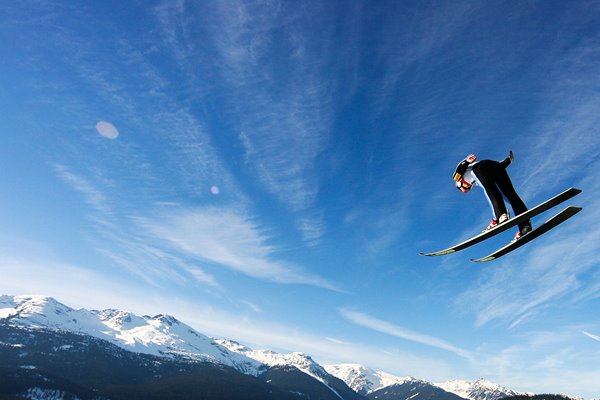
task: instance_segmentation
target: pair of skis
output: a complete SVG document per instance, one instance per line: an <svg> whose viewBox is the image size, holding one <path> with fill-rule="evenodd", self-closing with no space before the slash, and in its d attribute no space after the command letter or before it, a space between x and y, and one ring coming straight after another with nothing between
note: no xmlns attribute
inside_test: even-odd
<svg viewBox="0 0 600 400"><path fill-rule="evenodd" d="M423 256L439 256L453 253L471 246L496 235L550 209L563 202L581 193L581 190L576 188L570 188L554 197L522 213L495 227L465 241L440 251L428 253L419 253ZM493 260L507 254L531 241L567 220L579 212L583 208L573 206L569 206L519 239L501 248L485 257L470 260L474 262L484 262Z"/></svg>

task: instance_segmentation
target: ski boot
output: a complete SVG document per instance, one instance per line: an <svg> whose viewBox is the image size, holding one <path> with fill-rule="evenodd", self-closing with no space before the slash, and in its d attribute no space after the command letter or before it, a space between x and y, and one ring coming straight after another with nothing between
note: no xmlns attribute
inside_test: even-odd
<svg viewBox="0 0 600 400"><path fill-rule="evenodd" d="M500 216L497 220L493 218L487 228L486 228L481 232L485 232L494 228L498 225L503 223L507 221L510 217L508 213L504 213L500 215Z"/></svg>
<svg viewBox="0 0 600 400"><path fill-rule="evenodd" d="M529 225L524 226L523 229L517 231L511 243L515 242L528 233L532 231L532 227L529 223Z"/></svg>

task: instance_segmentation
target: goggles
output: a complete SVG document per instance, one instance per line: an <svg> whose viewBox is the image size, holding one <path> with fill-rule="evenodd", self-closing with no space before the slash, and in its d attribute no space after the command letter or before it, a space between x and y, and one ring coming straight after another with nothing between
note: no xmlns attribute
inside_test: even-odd
<svg viewBox="0 0 600 400"><path fill-rule="evenodd" d="M464 193L466 193L471 190L472 184L468 182L463 178L463 179L458 180L456 181L456 185L457 189Z"/></svg>

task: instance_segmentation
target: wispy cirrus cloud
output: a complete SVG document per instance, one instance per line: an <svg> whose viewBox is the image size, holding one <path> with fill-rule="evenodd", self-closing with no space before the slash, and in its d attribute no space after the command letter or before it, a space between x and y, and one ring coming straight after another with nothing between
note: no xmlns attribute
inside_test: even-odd
<svg viewBox="0 0 600 400"><path fill-rule="evenodd" d="M473 19L481 6L470 2L461 4L436 4L428 8L426 13L408 13L403 16L404 20L399 22L396 16L383 16L383 23L388 29L381 29L382 36L376 40L376 53L379 58L382 69L381 78L374 89L375 100L373 104L373 115L377 116L395 106L391 100L395 93L403 83L403 78L410 67L445 45L458 34L464 30ZM426 106L416 114L429 118L433 111Z"/></svg>
<svg viewBox="0 0 600 400"><path fill-rule="evenodd" d="M207 88L206 75L212 78L208 97L214 97L216 87L218 91L235 93L235 96L219 96L220 106L232 129L231 137L239 142L246 169L263 189L289 210L296 227L308 244L316 244L325 231L326 226L316 205L320 184L318 166L318 158L328 146L334 115L333 97L335 86L326 71L340 64L331 63L331 49L334 45L329 32L320 31L318 37L307 31L299 21L315 18L330 18L319 6L284 9L278 1L268 2L231 4L226 2L214 3L209 6L188 7L182 2L167 2L155 7L154 11L164 42L192 87ZM198 21L203 21L201 31L196 24L190 24L190 14ZM204 39L201 44L195 39L200 35Z"/></svg>
<svg viewBox="0 0 600 400"><path fill-rule="evenodd" d="M570 47L567 51L561 52L552 60L548 87L543 96L535 124L531 127L532 137L527 156L530 167L526 172L525 184L531 192L543 191L547 187L555 187L557 182L562 182L569 177L578 176L583 181L589 176L596 176L594 165L600 161L600 143L597 139L600 132L600 115L596 112L600 106L600 84L597 73L597 66L600 61L600 55L597 49L597 44L600 39L597 35L581 41L578 45ZM578 183L570 181L565 184L572 185Z"/></svg>
<svg viewBox="0 0 600 400"><path fill-rule="evenodd" d="M570 240L558 246L546 246L534 250L532 254L522 257L520 263L506 262L492 269L481 273L480 280L458 296L455 302L457 309L474 313L476 326L480 327L496 320L508 323L510 327L514 327L537 315L547 306L566 296L572 295L583 284L577 276L585 272L575 266L572 248L577 246L574 240Z"/></svg>
<svg viewBox="0 0 600 400"><path fill-rule="evenodd" d="M151 156L134 145L120 148L123 165L131 164L132 168L126 171L131 179L136 179L136 188L145 187L144 195L147 200L162 200L160 193L175 189L169 181L174 180L185 185L191 194L199 199L216 182L231 201L248 202L214 145L211 131L188 107L177 102L166 93L167 82L139 48L139 44L123 39L112 43L120 57L117 61L123 63L128 70L136 70L136 83L149 89L153 102L149 105L128 82L115 81L110 74L112 67L91 62L91 54L77 41L64 46L78 49L72 62L104 101L116 108L123 109L129 123L148 133L151 142L160 143L164 147L158 155L163 161L164 171L153 171L146 168L150 163L143 158ZM201 249L190 247L181 236L154 225L154 234L176 245L176 249L204 260L232 268L252 276L277 282L309 284L334 289L334 284L281 261L275 261L272 256L273 249L265 244L265 239L250 222L251 218L219 209L222 218L209 219L213 212L209 208L195 215L195 221L201 224L204 236L197 238L209 243ZM262 169L262 182L270 182L290 199L292 211L306 212L318 185L306 184L303 171L310 159L314 159L320 150L313 142L319 139L319 132L313 136L303 127L304 119L287 110L291 100L301 107L303 93L297 93L290 99L284 96L284 105L274 112L284 115L290 136L296 138L291 142L279 143L278 135L270 132L276 123L267 123L266 127L255 125L256 130L270 137L267 143L252 143L258 150L257 159L250 162L253 166L270 157L270 164ZM174 249L148 244L134 232L126 238L113 230L103 229L102 235L118 247L119 251L101 249L104 254L130 271L152 282L162 275L177 281L190 274L199 281L214 286L218 286L213 277L197 267L192 267L170 254ZM89 182L62 166L60 177L77 189L95 209L96 213L109 220L106 196ZM298 226L308 240L318 240L324 225L315 213L305 213L298 220ZM259 107L251 110L253 120L270 117L258 109L281 102L276 98L268 98L268 91L261 93L255 88L240 92L246 96L243 101L256 95ZM168 45L178 47L178 62L184 63L193 52L180 37L171 32ZM167 18L179 18L182 4L176 7L162 9L157 12ZM152 112L146 114L150 120L140 121L135 112L143 105ZM138 221L149 221L142 209L135 211ZM223 241L211 240L209 232L213 228ZM134 210L119 209L120 216L126 219ZM223 228L228 222L234 228L227 230ZM167 269L168 263L177 268ZM179 25L166 22L170 27ZM294 154L305 154L299 158ZM188 231L194 230L188 224ZM305 136L302 140L297 135Z"/></svg>
<svg viewBox="0 0 600 400"><path fill-rule="evenodd" d="M600 343L600 336L598 335L593 334L585 331L582 331L583 334L588 337L596 341L599 341Z"/></svg>
<svg viewBox="0 0 600 400"><path fill-rule="evenodd" d="M86 203L94 209L98 213L106 217L112 215L112 210L109 204L108 197L101 191L96 188L89 180L74 172L65 165L55 164L54 167L55 172L58 177L65 182L83 197Z"/></svg>
<svg viewBox="0 0 600 400"><path fill-rule="evenodd" d="M57 176L79 193L91 209L87 216L96 223L95 232L98 236L88 233L98 252L145 281L156 286L165 279L183 285L190 280L194 282L216 288L221 288L213 276L207 273L201 268L185 261L170 252L144 240L145 238L122 221L127 217L122 217L127 211L111 205L111 199L94 181L72 171L66 165L54 165Z"/></svg>
<svg viewBox="0 0 600 400"><path fill-rule="evenodd" d="M498 382L508 381L513 382L512 387L517 390L525 390L538 392L545 391L561 391L568 393L577 393L583 390L593 392L597 385L597 379L592 378L598 375L598 354L594 348L594 344L582 338L582 328L590 326L573 325L559 326L552 325L552 330L531 331L518 333L510 345L504 344L497 348L490 342L481 345L481 349L487 351L472 360L472 366L478 373Z"/></svg>
<svg viewBox="0 0 600 400"><path fill-rule="evenodd" d="M275 248L268 244L269 237L254 220L241 212L228 208L212 207L185 210L179 209L164 214L157 218L137 218L136 223L151 235L168 243L171 247L190 256L234 270L255 278L282 283L291 283L311 285L338 291L334 284L321 277L314 275L286 262L278 260L274 257Z"/></svg>
<svg viewBox="0 0 600 400"><path fill-rule="evenodd" d="M109 19L102 22L102 28L112 33L101 39L102 46L91 48L87 39L73 33L77 26L69 25L60 30L39 29L40 34L45 33L57 57L72 68L73 73L66 76L53 76L47 81L35 81L37 98L52 104L84 126L95 125L100 118L113 122L121 134L117 142L103 145L110 148L112 158L100 168L120 167L124 178L135 180L138 192L143 186L147 197L155 196L159 190L166 193L184 189L196 198L202 198L215 183L234 198L241 199L244 195L215 145L214 134L201 112L195 112L190 104L192 100L181 101L181 96L173 95L174 77L190 83L181 85L200 92L195 98L201 97L207 84L190 67L176 75L153 62L153 56L164 37L171 37L161 30L162 36L156 37L153 33L139 37L127 35L120 31L115 22ZM165 43L172 49L181 48L181 52L188 51L187 44L177 35ZM90 166L101 161L86 153L83 163ZM84 11L66 7L64 12L78 15ZM174 13L183 7L183 2L171 4ZM52 20L59 20L64 14L56 13L47 17ZM44 58L43 62L31 62L31 69L50 61ZM182 52L176 59L189 59L189 54ZM160 170L151 167L156 160L162 165ZM176 189L172 181L180 184ZM81 153L72 157L79 158Z"/></svg>
<svg viewBox="0 0 600 400"><path fill-rule="evenodd" d="M317 44L315 36L301 29L297 21L325 15L312 8L298 8L296 13L281 14L281 8L275 3L246 3L242 4L218 3L213 20L221 23L209 23L212 42L218 55L218 70L227 90L234 91L236 96L228 100L230 109L235 111L232 121L239 133L238 138L243 147L246 164L264 188L295 215L297 229L303 233L307 242L314 242L323 234L325 226L315 209L320 186L318 160L329 144L334 115L333 97L336 86L324 72L333 65L328 64L330 49L334 44L328 36L329 32L320 32Z"/></svg>
<svg viewBox="0 0 600 400"><path fill-rule="evenodd" d="M402 339L451 352L463 358L470 359L474 356L470 351L455 346L442 339L432 336L416 332L361 312L354 311L346 308L338 309L341 316L350 321L358 325L389 335Z"/></svg>

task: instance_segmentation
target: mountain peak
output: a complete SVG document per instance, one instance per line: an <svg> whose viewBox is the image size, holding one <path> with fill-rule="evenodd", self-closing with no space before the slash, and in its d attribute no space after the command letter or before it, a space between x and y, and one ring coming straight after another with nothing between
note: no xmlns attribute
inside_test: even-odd
<svg viewBox="0 0 600 400"><path fill-rule="evenodd" d="M88 335L108 341L126 350L146 354L175 358L181 358L199 361L206 361L231 366L243 372L256 375L263 367L261 363L237 353L232 352L221 346L210 338L198 332L169 315L161 314L151 317L141 317L127 311L111 309L97 311L75 310L49 297L39 296L1 296L0 301L0 319L7 319L10 325L59 331L67 331Z"/></svg>
<svg viewBox="0 0 600 400"><path fill-rule="evenodd" d="M361 394L366 395L373 392L388 386L403 384L409 381L414 381L415 379L411 377L399 377L380 371L376 371L363 365L357 364L337 364L333 365L325 365L324 367L327 372L347 383L352 389Z"/></svg>
<svg viewBox="0 0 600 400"><path fill-rule="evenodd" d="M439 387L449 392L470 400L497 400L504 397L520 395L523 394L497 384L485 379L481 378L472 382L461 380L452 380L438 384Z"/></svg>
<svg viewBox="0 0 600 400"><path fill-rule="evenodd" d="M237 352L271 367L276 366L293 366L313 377L320 379L327 375L327 371L307 354L300 352L294 352L287 354L278 353L271 350L253 350L234 341L217 339L216 342L225 347L231 351Z"/></svg>
<svg viewBox="0 0 600 400"><path fill-rule="evenodd" d="M436 385L410 377L399 377L358 364L342 364L322 366L313 360L311 356L302 352L283 354L270 350L254 350L232 340L214 339L202 334L168 314L160 314L153 316L139 316L130 312L116 309L92 310L70 308L51 297L32 295L28 296L0 296L0 320L13 326L44 330L65 331L92 336L112 343L128 351L168 358L210 362L230 366L243 373L257 376L269 367L294 367L321 382L333 390L335 383L330 376L338 378L356 392L365 396L384 388L400 391L407 390L406 386L425 388L432 386L470 400L497 400L503 397L521 394L484 379L472 382L455 380Z"/></svg>

